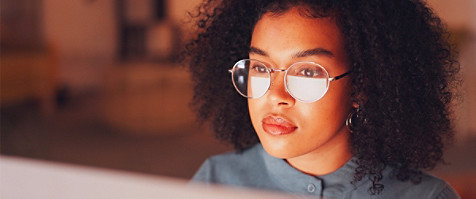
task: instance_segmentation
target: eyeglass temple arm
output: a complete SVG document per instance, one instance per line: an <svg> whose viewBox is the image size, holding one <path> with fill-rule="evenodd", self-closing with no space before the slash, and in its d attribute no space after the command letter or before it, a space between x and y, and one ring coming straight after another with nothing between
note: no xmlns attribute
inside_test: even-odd
<svg viewBox="0 0 476 199"><path fill-rule="evenodd" d="M284 72L287 70L282 69L278 69L268 68L269 72L274 72L277 71ZM232 73L232 70L234 69L229 69L228 72L231 73Z"/></svg>
<svg viewBox="0 0 476 199"><path fill-rule="evenodd" d="M341 74L341 75L330 78L329 82L330 81L332 81L340 79L346 76L352 72L353 71L348 71L348 72ZM284 71L286 70L282 70L272 69L272 72L277 71ZM232 69L229 69L228 72L231 73L232 73Z"/></svg>
<svg viewBox="0 0 476 199"><path fill-rule="evenodd" d="M353 71L350 71L346 72L338 76L337 76L330 78L329 82L330 81L332 81L340 79L346 76L352 72Z"/></svg>

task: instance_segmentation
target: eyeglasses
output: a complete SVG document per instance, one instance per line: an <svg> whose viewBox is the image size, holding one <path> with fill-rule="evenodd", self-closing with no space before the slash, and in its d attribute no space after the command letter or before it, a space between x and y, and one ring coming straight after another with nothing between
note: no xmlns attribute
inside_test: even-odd
<svg viewBox="0 0 476 199"><path fill-rule="evenodd" d="M252 59L244 59L237 62L229 72L231 73L233 85L241 95L247 98L258 98L264 95L270 87L271 83L271 73L278 72L285 72L284 79L286 91L294 98L302 102L310 103L318 100L322 98L328 90L330 82L337 80L348 75L351 71L346 72L338 76L330 77L326 69L320 65L313 62L298 62L293 64L286 70L273 69L266 63Z"/></svg>

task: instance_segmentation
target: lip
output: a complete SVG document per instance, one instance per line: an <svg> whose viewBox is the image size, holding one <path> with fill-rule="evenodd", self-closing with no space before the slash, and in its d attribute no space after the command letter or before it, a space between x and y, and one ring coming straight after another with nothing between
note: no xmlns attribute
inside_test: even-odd
<svg viewBox="0 0 476 199"><path fill-rule="evenodd" d="M266 116L262 121L262 126L264 131L272 135L285 135L293 133L298 127L283 117L277 116Z"/></svg>

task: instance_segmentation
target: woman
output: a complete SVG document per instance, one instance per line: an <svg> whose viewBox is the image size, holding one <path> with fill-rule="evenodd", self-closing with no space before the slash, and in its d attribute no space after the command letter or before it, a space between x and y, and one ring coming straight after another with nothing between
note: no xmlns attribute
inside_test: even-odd
<svg viewBox="0 0 476 199"><path fill-rule="evenodd" d="M449 105L453 96L451 92L458 66L444 37L445 33L441 22L423 2L412 0L391 1L385 0L276 0L230 0L216 1L210 0L200 6L198 16L199 35L188 46L190 66L195 87L194 103L202 120L211 120L218 139L232 143L238 151L212 157L205 162L194 177L194 181L282 191L294 194L308 194L333 198L366 198L373 194L383 198L459 198L446 182L421 171L431 169L442 160L444 142L452 136Z"/></svg>

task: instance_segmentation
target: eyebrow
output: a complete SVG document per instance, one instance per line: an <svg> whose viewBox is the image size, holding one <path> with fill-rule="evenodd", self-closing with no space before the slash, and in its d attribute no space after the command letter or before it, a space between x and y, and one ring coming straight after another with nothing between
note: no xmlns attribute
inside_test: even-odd
<svg viewBox="0 0 476 199"><path fill-rule="evenodd" d="M322 55L330 57L334 57L334 54L329 50L322 48L313 48L315 49L303 50L305 51L300 51L293 55L293 58L298 58L312 56L318 55ZM255 47L250 47L249 53L254 54L260 55L264 56L269 57L269 56L265 51Z"/></svg>
<svg viewBox="0 0 476 199"><path fill-rule="evenodd" d="M306 51L301 51L295 54L293 57L296 58L311 56L318 55L322 55L330 57L332 57L334 56L332 52L326 49L322 48L313 48L315 49L304 50Z"/></svg>
<svg viewBox="0 0 476 199"><path fill-rule="evenodd" d="M270 56L264 51L260 49L255 47L251 47L249 51L249 53L254 54L260 55L268 57Z"/></svg>

